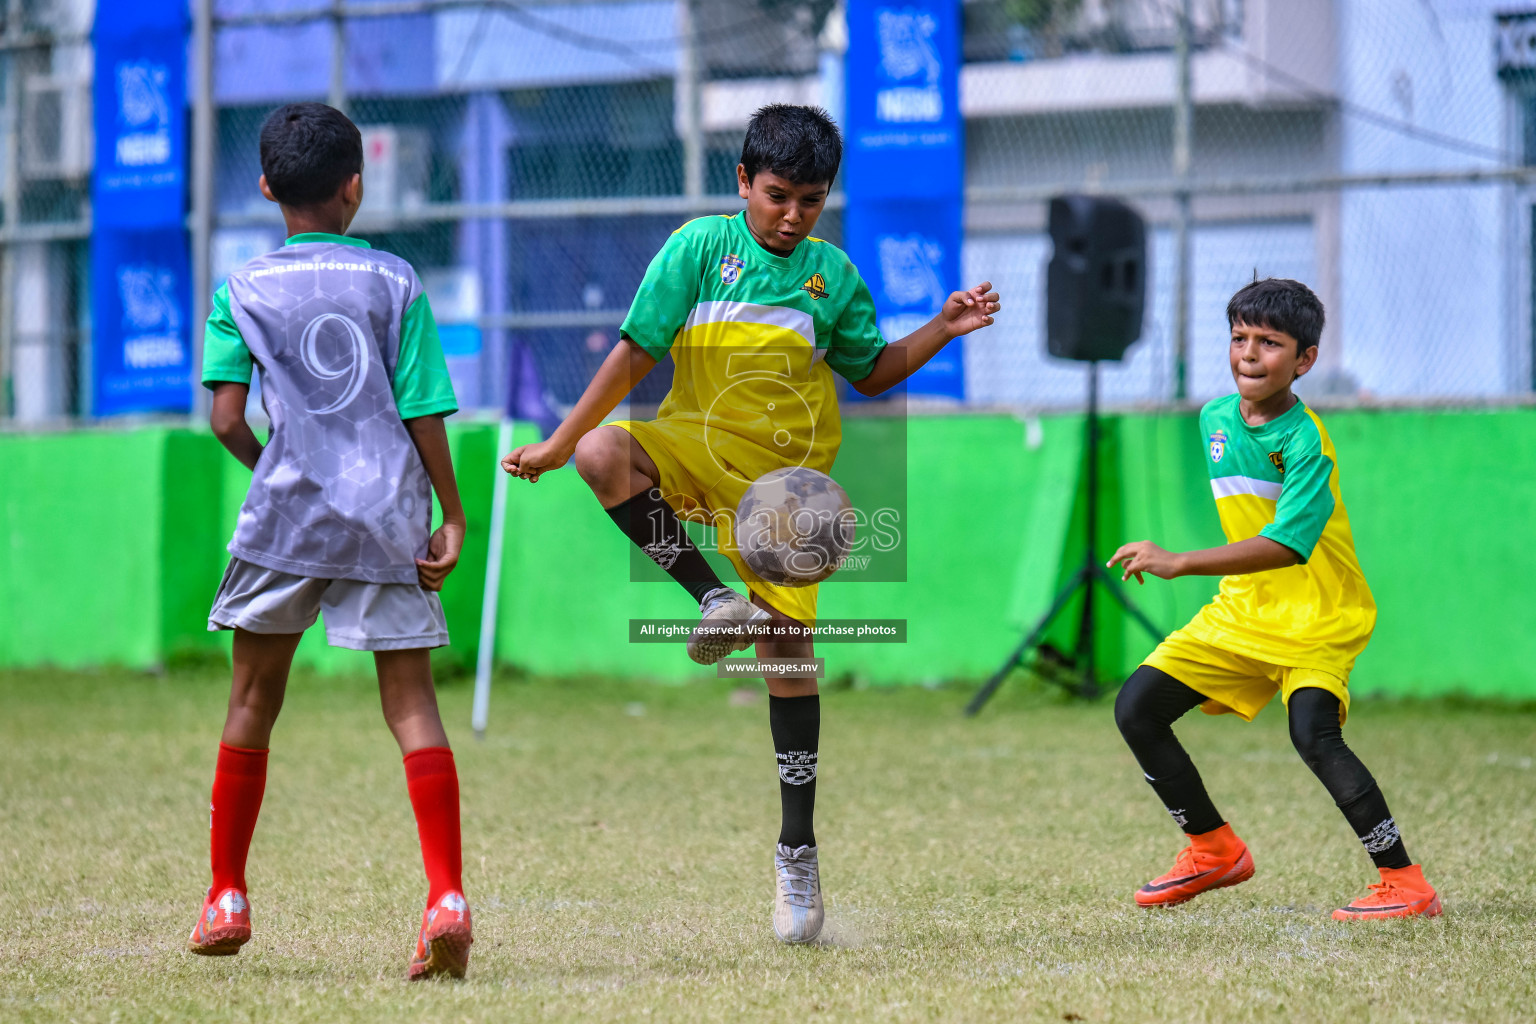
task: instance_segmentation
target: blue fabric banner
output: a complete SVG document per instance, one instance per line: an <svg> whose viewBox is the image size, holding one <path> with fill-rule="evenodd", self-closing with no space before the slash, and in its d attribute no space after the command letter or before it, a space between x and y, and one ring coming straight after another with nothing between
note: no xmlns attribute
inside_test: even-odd
<svg viewBox="0 0 1536 1024"><path fill-rule="evenodd" d="M190 343L190 263L186 233L179 227L141 231L97 230L92 235L93 381L93 409L96 416L108 416L131 412L186 412L190 410L192 366Z"/></svg>
<svg viewBox="0 0 1536 1024"><path fill-rule="evenodd" d="M187 4L162 0L137 0L133 3L99 3L93 38L95 56L93 93L95 144L95 172L93 178L93 222L95 226L168 226L181 223L185 213Z"/></svg>
<svg viewBox="0 0 1536 1024"><path fill-rule="evenodd" d="M949 197L962 192L963 125L959 110L960 0L849 0L847 7L849 42L846 57L846 154L844 176L850 199Z"/></svg>
<svg viewBox="0 0 1536 1024"><path fill-rule="evenodd" d="M963 128L958 99L960 61L960 0L848 0L849 43L846 60L846 151L843 180L848 199L845 217L845 247L871 287L883 336L894 342L930 319L960 282L963 200ZM964 399L963 344L956 340L907 381L908 394Z"/></svg>
<svg viewBox="0 0 1536 1024"><path fill-rule="evenodd" d="M872 291L881 335L891 343L918 329L935 315L960 278L961 217L959 199L934 199L856 203L850 199L845 214L845 239L848 253ZM951 342L906 382L908 394L964 399L963 338Z"/></svg>
<svg viewBox="0 0 1536 1024"><path fill-rule="evenodd" d="M93 178L92 291L93 414L101 417L136 412L185 412L191 409L190 258L184 226L186 211L186 64L188 49L188 8L185 0L136 0L132 3L99 3L93 32L95 163Z"/></svg>

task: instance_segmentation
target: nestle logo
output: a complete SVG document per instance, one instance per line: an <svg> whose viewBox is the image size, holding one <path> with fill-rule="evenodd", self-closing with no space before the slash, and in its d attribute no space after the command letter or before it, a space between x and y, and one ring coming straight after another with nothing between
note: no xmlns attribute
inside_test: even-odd
<svg viewBox="0 0 1536 1024"><path fill-rule="evenodd" d="M897 87L878 91L876 98L876 116L878 120L889 123L920 123L941 121L943 114L943 103L941 91L936 87Z"/></svg>
<svg viewBox="0 0 1536 1024"><path fill-rule="evenodd" d="M117 163L121 166L153 166L168 163L171 158L171 143L169 133L164 131L149 133L139 133L121 136L117 140L115 153Z"/></svg>
<svg viewBox="0 0 1536 1024"><path fill-rule="evenodd" d="M143 336L124 341L124 366L131 369L147 369L182 365L183 360L183 349L179 339L174 336Z"/></svg>

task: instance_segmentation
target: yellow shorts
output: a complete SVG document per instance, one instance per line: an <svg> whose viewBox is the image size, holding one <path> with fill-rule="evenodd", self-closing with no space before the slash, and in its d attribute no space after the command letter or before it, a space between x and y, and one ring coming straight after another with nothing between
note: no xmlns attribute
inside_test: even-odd
<svg viewBox="0 0 1536 1024"><path fill-rule="evenodd" d="M1209 644L1178 629L1168 636L1144 662L1166 673L1207 698L1201 709L1209 714L1235 713L1249 722L1279 692L1287 705L1292 692L1307 687L1320 688L1336 696L1340 702L1341 725L1347 716L1349 701L1347 679L1318 669L1290 667L1271 664Z"/></svg>
<svg viewBox="0 0 1536 1024"><path fill-rule="evenodd" d="M662 496L682 519L713 524L720 553L727 557L751 593L758 595L780 613L810 626L815 624L818 586L784 587L769 583L752 572L741 559L734 542L734 515L750 481L785 464L765 448L757 458L755 446L735 445L730 469L724 467L719 453L711 452L705 440L702 426L686 421L653 420L612 422L632 435L660 470ZM754 465L735 465L750 458Z"/></svg>

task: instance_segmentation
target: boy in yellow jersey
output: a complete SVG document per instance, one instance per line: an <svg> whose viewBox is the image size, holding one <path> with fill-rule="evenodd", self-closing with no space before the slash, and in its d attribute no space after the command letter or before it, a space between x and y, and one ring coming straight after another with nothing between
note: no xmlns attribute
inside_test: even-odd
<svg viewBox="0 0 1536 1024"><path fill-rule="evenodd" d="M1247 848L1215 809L1190 758L1171 731L1172 722L1199 704L1209 714L1234 713L1250 721L1278 691L1288 709L1290 734L1296 750L1329 792L1373 859L1382 879L1364 897L1332 913L1336 920L1440 914L1440 900L1408 854L1378 784L1341 737L1349 703L1347 676L1375 626L1376 608L1355 554L1349 520L1340 494L1336 453L1321 420L1292 392L1292 383L1315 364L1324 308L1313 292L1297 281L1267 278L1240 289L1228 303L1231 367L1238 393L1208 402L1199 416L1211 482L1227 546L1183 553L1167 552L1148 540L1122 546L1108 562L1143 583L1144 572L1165 579L1188 575L1223 575L1218 595L1183 629L1172 633L1128 680L1116 699L1116 722L1152 787L1191 841L1170 871L1143 886L1134 896L1140 906L1173 906L1211 889L1239 884L1252 876L1255 864Z"/></svg>
<svg viewBox="0 0 1536 1024"><path fill-rule="evenodd" d="M880 336L869 290L842 250L811 235L839 167L842 143L838 129L819 108L778 104L760 109L749 122L737 175L744 213L692 220L676 231L651 263L614 348L564 423L543 443L520 447L501 460L506 471L530 481L570 460L621 530L699 603L702 621L687 645L694 660L706 665L752 645L748 628L774 621L815 623L816 587L784 588L759 579L739 558L732 539L733 513L750 483L771 470L801 465L829 473L842 436L833 373L843 375L862 395L877 395L902 382L952 339L992 323L1000 304L987 283L951 295L931 322L888 346ZM769 714L780 776L782 824L776 851L775 933L784 942L811 942L821 930L823 915L813 816L820 716L815 677L769 678ZM677 368L656 420L600 425L636 383L670 352ZM678 514L716 526L720 545L751 593L750 600L722 583L678 523ZM810 658L809 640L757 642L760 658Z"/></svg>

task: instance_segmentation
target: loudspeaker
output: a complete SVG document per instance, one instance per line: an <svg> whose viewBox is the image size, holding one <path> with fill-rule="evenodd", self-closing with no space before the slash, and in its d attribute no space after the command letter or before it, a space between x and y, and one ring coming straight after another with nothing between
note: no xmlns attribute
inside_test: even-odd
<svg viewBox="0 0 1536 1024"><path fill-rule="evenodd" d="M1047 325L1049 355L1079 361L1118 361L1140 336L1144 311L1146 254L1144 221L1134 209L1114 199L1067 194L1050 199L1049 229L1055 247L1047 271Z"/></svg>

